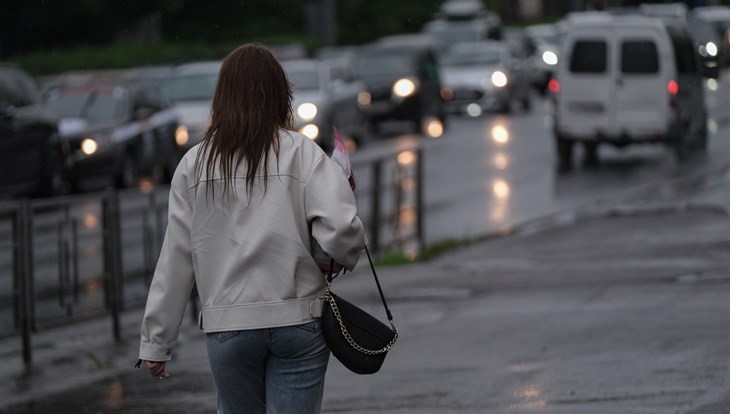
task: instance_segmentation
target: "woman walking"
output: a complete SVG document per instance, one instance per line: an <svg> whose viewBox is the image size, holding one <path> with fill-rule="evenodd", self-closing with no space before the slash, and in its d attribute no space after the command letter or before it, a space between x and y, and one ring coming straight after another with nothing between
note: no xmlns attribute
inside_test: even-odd
<svg viewBox="0 0 730 414"><path fill-rule="evenodd" d="M292 130L291 87L280 64L264 46L247 43L229 54L223 62L212 103L212 118L202 142L188 151L177 167L170 187L168 227L149 293L142 325L140 355L152 376L167 377L166 366L175 345L186 305L195 282L202 304L200 326L207 335L207 351L217 392L219 413L320 413L329 352L322 337L319 319L322 310L325 279L311 255L310 234L335 261L352 271L364 246L363 226L356 214L355 196L341 171L314 142Z"/></svg>

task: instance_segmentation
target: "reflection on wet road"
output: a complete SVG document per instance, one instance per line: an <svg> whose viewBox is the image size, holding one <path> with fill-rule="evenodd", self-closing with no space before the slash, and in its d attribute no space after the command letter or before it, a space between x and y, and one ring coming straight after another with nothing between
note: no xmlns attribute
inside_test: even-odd
<svg viewBox="0 0 730 414"><path fill-rule="evenodd" d="M166 413L207 414L215 411L215 390L210 375L197 372L180 372L176 375L161 381L150 378L138 370L133 371L107 379L101 382L95 382L83 387L83 396L77 391L62 393L40 400L17 405L0 411L4 414L35 414L66 413L85 414L108 413L123 414Z"/></svg>
<svg viewBox="0 0 730 414"><path fill-rule="evenodd" d="M661 145L628 147L621 149L606 146L599 149L600 164L586 168L577 163L574 171L567 174L556 173L551 129L546 104L533 105L531 114L517 113L511 116L485 114L479 117L453 117L449 119L447 130L439 139L420 140L425 146L425 235L427 244L449 238L473 237L500 230L531 219L584 206L597 200L615 197L642 187L664 183L701 172L720 168L730 163L730 126L724 121L720 123L713 119L708 153L696 155L682 164L675 161L671 151ZM398 146L415 138L411 136L401 136L392 140L376 143L375 148L382 146ZM355 159L375 149L366 147ZM582 159L579 151L577 160Z"/></svg>

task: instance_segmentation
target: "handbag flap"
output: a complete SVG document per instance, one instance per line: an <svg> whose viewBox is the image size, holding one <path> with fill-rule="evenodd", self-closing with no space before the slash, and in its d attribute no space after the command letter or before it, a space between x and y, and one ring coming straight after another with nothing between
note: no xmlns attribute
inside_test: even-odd
<svg viewBox="0 0 730 414"><path fill-rule="evenodd" d="M390 327L368 313L344 299L332 293L330 293L335 300L341 316L344 322L354 339L359 339L367 342L368 337L358 338L358 336L373 336L387 344L395 336L395 332Z"/></svg>

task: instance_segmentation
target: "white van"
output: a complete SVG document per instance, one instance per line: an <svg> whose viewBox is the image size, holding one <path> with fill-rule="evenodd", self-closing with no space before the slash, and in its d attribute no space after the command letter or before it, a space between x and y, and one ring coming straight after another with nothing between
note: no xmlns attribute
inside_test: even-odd
<svg viewBox="0 0 730 414"><path fill-rule="evenodd" d="M691 148L705 148L707 135L702 73L699 59L689 34L682 26L674 26L655 18L633 15L618 15L602 12L588 12L569 15L566 19L560 61L554 78L549 85L555 107L554 130L559 170L571 169L574 143L582 143L584 148L584 161L589 164L597 162L597 149L600 144L607 143L620 147L637 143L655 143L670 145L681 160Z"/></svg>

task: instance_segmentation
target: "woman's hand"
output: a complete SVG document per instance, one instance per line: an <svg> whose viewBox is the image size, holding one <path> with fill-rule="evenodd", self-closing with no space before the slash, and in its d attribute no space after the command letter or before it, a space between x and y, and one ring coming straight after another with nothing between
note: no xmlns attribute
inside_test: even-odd
<svg viewBox="0 0 730 414"><path fill-rule="evenodd" d="M144 361L147 368L151 376L163 379L170 376L166 371L166 362L150 361Z"/></svg>

